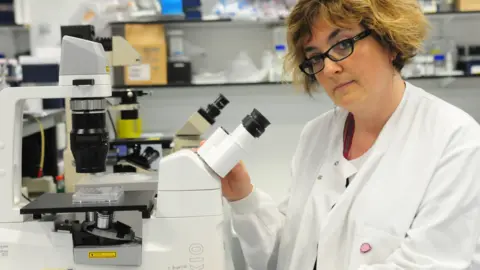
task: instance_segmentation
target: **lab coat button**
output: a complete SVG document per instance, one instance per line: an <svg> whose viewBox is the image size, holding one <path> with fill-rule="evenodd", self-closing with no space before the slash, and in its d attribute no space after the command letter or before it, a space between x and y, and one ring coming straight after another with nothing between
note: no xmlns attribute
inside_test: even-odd
<svg viewBox="0 0 480 270"><path fill-rule="evenodd" d="M334 164L336 167L339 163L339 161L336 161Z"/></svg>
<svg viewBox="0 0 480 270"><path fill-rule="evenodd" d="M360 252L362 253L366 253L370 251L372 249L371 245L367 243L363 243L360 248Z"/></svg>
<svg viewBox="0 0 480 270"><path fill-rule="evenodd" d="M323 177L324 176L320 175L316 178L319 180L321 180Z"/></svg>

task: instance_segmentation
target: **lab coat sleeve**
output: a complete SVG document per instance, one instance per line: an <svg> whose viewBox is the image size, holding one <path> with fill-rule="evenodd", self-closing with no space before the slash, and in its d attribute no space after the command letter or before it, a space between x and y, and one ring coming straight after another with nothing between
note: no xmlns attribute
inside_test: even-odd
<svg viewBox="0 0 480 270"><path fill-rule="evenodd" d="M287 195L278 205L268 194L257 188L254 188L253 192L243 199L235 202L230 202L232 222L233 228L238 237L245 259L251 270L275 270L277 267L278 253L282 231L284 224L289 201L291 195ZM294 179L300 150L298 147L291 163L291 175L293 181ZM299 143L301 145L304 140L306 131L304 130Z"/></svg>
<svg viewBox="0 0 480 270"><path fill-rule="evenodd" d="M238 236L246 261L250 268L254 270L276 270L280 233L283 227L285 216L286 207L288 203L288 197L278 206L270 196L260 190L255 188L249 196L242 200L230 203L232 210L232 221L235 232Z"/></svg>
<svg viewBox="0 0 480 270"><path fill-rule="evenodd" d="M233 228L238 237L245 258L251 270L277 270L278 253L280 245L281 237L284 226L291 195L288 195L279 205L267 194L259 189L255 188L251 194L242 200L230 203L231 209ZM334 111L331 111L322 115L306 124L301 133L299 141L294 155L291 162L291 190L296 186L297 172L303 170L301 166L305 164L305 157L309 155L312 147L312 141L318 140L318 133L329 129L323 126L333 121Z"/></svg>
<svg viewBox="0 0 480 270"><path fill-rule="evenodd" d="M360 270L370 270L411 269L420 270L424 269L447 270L468 269L473 259L480 232L480 147L477 138L468 139L462 138L463 142L456 143L457 146L447 147L439 162L416 216L400 247L382 264L361 266Z"/></svg>

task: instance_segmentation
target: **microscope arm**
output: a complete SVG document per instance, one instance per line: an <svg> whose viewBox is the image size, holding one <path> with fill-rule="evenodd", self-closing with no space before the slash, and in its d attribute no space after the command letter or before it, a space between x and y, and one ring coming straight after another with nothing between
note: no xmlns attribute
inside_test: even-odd
<svg viewBox="0 0 480 270"><path fill-rule="evenodd" d="M96 97L104 96L106 97L111 95L111 87L109 79L107 84L101 84L78 86L48 86L7 88L0 91L0 107L2 111L0 118L4 132L0 132L0 190L4 193L0 198L0 215L7 220L14 220L19 221L23 220L23 216L19 214L18 209L21 196L21 164L23 121L23 107L25 99L36 98L49 99L54 98L75 97L79 98L92 96L93 91ZM97 75L97 82L102 80L98 77L103 75ZM89 78L96 76L86 76Z"/></svg>
<svg viewBox="0 0 480 270"><path fill-rule="evenodd" d="M88 113L90 101L93 105L96 100L111 96L111 79L108 70L108 62L101 44L68 36L65 36L62 41L62 49L59 82L58 86L48 86L7 88L0 91L0 107L2 111L0 118L4 131L0 133L0 192L4 193L0 197L0 223L11 222L23 222L24 216L20 214L21 182L21 160L22 146L23 116L23 106L25 99L36 98L46 99L71 97L78 98L80 102L88 103L84 110Z"/></svg>

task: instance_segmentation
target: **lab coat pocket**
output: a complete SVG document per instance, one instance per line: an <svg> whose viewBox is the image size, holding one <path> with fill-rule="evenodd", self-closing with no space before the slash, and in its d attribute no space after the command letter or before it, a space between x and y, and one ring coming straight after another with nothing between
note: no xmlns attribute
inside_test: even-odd
<svg viewBox="0 0 480 270"><path fill-rule="evenodd" d="M362 225L357 229L353 239L349 269L357 269L362 265L383 264L389 256L399 247L403 239L400 237L387 232L384 230L373 227L369 225Z"/></svg>

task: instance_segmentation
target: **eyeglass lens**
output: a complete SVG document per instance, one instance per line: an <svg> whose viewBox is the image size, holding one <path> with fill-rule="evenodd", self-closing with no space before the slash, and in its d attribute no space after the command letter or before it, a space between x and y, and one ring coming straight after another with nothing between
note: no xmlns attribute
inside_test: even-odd
<svg viewBox="0 0 480 270"><path fill-rule="evenodd" d="M326 56L320 55L314 56L307 61L304 67L304 71L309 74L315 74L323 70L325 65L325 58L327 57L333 61L340 61L346 58L352 54L353 50L353 42L350 40L344 40L331 47Z"/></svg>

